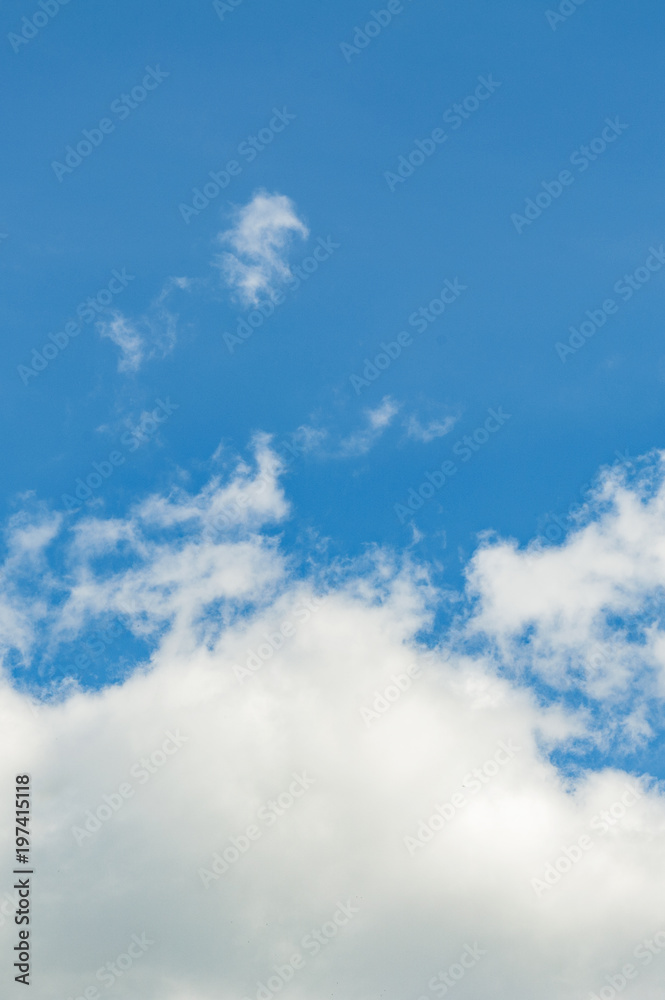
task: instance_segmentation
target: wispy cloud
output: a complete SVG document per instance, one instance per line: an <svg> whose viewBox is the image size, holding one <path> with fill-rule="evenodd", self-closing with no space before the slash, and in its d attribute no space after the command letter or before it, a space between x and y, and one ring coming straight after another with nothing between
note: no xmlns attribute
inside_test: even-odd
<svg viewBox="0 0 665 1000"><path fill-rule="evenodd" d="M309 230L297 214L294 204L287 196L258 191L249 203L236 211L234 225L218 237L219 242L230 246L233 252L225 251L213 261L220 269L226 282L246 304L255 304L263 297L278 289L291 275L287 260L289 247L295 237L307 238Z"/></svg>
<svg viewBox="0 0 665 1000"><path fill-rule="evenodd" d="M120 354L118 362L118 372L136 372L140 368L144 355L144 339L139 332L135 324L120 312L115 312L111 317L98 323L98 329L101 337L109 339L119 348Z"/></svg>
<svg viewBox="0 0 665 1000"><path fill-rule="evenodd" d="M459 418L455 416L447 416L443 421L439 420L432 420L424 426L416 415L411 415L404 424L408 437L424 443L428 443L449 433L457 423Z"/></svg>
<svg viewBox="0 0 665 1000"><path fill-rule="evenodd" d="M177 317L165 304L174 290L189 291L193 283L190 279L183 277L170 277L165 283L159 294L151 303L146 313L136 318L130 318L118 310L112 312L110 316L98 322L97 327L100 337L110 339L119 348L118 371L123 372L134 373L139 370L144 361L166 356L174 347L177 339Z"/></svg>
<svg viewBox="0 0 665 1000"><path fill-rule="evenodd" d="M329 432L322 428L317 428L307 425L301 425L291 436L292 443L301 453L308 454L320 451L329 436Z"/></svg>
<svg viewBox="0 0 665 1000"><path fill-rule="evenodd" d="M289 444L285 447L289 454L313 455L322 460L346 459L365 455L379 439L393 421L401 405L386 395L375 409L364 409L362 424L358 429L343 437L329 429L305 424L298 427L296 431L289 435Z"/></svg>
<svg viewBox="0 0 665 1000"><path fill-rule="evenodd" d="M338 453L342 457L352 457L366 454L392 422L399 410L399 404L386 395L376 409L369 409L365 411L366 421L365 427L353 433L340 442Z"/></svg>

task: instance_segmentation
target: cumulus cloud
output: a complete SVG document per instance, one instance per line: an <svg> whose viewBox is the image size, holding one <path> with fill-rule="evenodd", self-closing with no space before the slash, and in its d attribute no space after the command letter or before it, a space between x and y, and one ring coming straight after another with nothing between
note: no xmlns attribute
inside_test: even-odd
<svg viewBox="0 0 665 1000"><path fill-rule="evenodd" d="M291 275L288 263L288 252L294 237L307 238L309 230L297 214L294 204L287 196L259 191L252 197L251 201L236 211L233 227L218 236L219 243L230 245L232 251L225 251L217 257L215 263L221 270L224 279L246 304L256 304L263 298L278 290Z"/></svg>
<svg viewBox="0 0 665 1000"><path fill-rule="evenodd" d="M644 699L663 695L662 591L665 569L663 458L659 453L642 465L642 472L631 476L630 468L617 466L605 471L563 543L553 548L535 542L521 551L514 542L489 538L476 553L468 569L469 588L478 599L471 626L476 632L490 636L499 656L517 673L531 670L556 690L578 689L591 699L605 703L617 714L612 730L629 724L632 711L643 712ZM643 723L644 736L649 735L649 727Z"/></svg>
<svg viewBox="0 0 665 1000"><path fill-rule="evenodd" d="M179 489L145 499L120 518L14 524L15 553L40 562L29 583L50 603L49 551L59 545L56 564L66 566L51 613L51 631L73 634L110 609L151 640L151 653L128 679L96 693L75 689L42 708L0 680L0 781L9 802L14 774L31 771L39 854L34 895L36 964L49 971L39 998L77 997L94 985L102 995L182 1000L358 997L443 997L509 996L515 1000L557 1000L599 994L628 962L635 968L629 987L635 1000L654 1000L663 979L665 925L658 887L665 874L663 790L648 777L588 764L573 777L553 760L601 734L607 722L571 691L614 713L650 712L665 697L662 623L665 539L663 459L654 456L634 483L610 473L598 485L585 522L556 549L485 539L469 567L467 589L446 632L433 631L447 601L416 563L386 551L304 572L283 552L276 530L290 513L279 482L280 467L265 438L258 438L254 458L192 495ZM648 650L640 660L608 660L603 684L580 663L598 641ZM11 976L12 892L9 879L0 897L3 973ZM3 872L12 871L11 830L5 824L0 842ZM523 679L534 672L547 678L549 697Z"/></svg>

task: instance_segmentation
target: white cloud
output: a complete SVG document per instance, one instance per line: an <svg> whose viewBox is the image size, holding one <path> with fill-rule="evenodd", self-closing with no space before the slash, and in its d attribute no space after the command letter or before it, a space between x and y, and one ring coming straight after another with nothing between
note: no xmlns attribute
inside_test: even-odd
<svg viewBox="0 0 665 1000"><path fill-rule="evenodd" d="M232 247L233 252L226 251L216 258L216 263L230 287L237 291L241 299L248 304L256 304L259 300L277 290L291 275L287 258L289 249L294 237L308 238L309 232L303 221L298 217L294 204L287 196L258 191L249 203L237 210L233 227L219 235L219 241Z"/></svg>
<svg viewBox="0 0 665 1000"><path fill-rule="evenodd" d="M451 431L458 421L458 417L449 415L443 421L437 420L430 421L425 425L421 424L419 419L415 414L411 414L405 424L407 436L423 443L430 443L431 441L446 435Z"/></svg>
<svg viewBox="0 0 665 1000"><path fill-rule="evenodd" d="M320 452L324 446L324 442L329 438L329 432L325 429L317 428L307 425L301 425L297 429L291 436L295 449L306 454L316 452Z"/></svg>
<svg viewBox="0 0 665 1000"><path fill-rule="evenodd" d="M614 466L602 475L577 526L559 547L544 547L535 543L521 550L511 541L488 540L475 555L468 572L470 589L479 599L470 627L491 636L504 661L516 671L529 669L561 691L575 686L591 697L611 703L620 716L607 722L607 735L625 724L630 728L632 710L640 714L639 701L665 691L659 605L665 574L665 491L662 484L663 456L655 455L631 489L628 485L629 470ZM642 721L637 727L649 731Z"/></svg>
<svg viewBox="0 0 665 1000"><path fill-rule="evenodd" d="M183 291L190 291L195 284L195 280L187 277L171 276L166 282L156 301L161 304L165 301L173 290L176 289Z"/></svg>
<svg viewBox="0 0 665 1000"><path fill-rule="evenodd" d="M339 443L338 453L342 457L352 457L366 454L390 425L399 410L399 405L387 395L374 410L370 409L365 410L366 427L354 432Z"/></svg>
<svg viewBox="0 0 665 1000"><path fill-rule="evenodd" d="M166 301L174 290L189 291L194 283L190 278L171 277L167 281L144 315L132 319L117 310L97 323L97 329L100 336L111 340L119 349L118 371L134 373L139 370L144 361L164 357L174 348L177 337L177 316L166 306Z"/></svg>
<svg viewBox="0 0 665 1000"><path fill-rule="evenodd" d="M48 614L48 592L55 584L47 562L47 550L61 529L62 516L48 511L40 505L35 505L32 496L24 497L26 509L10 518L4 536L6 555L4 563L0 567L0 655L2 659L14 653L21 662L28 662L37 639L40 627ZM35 579L40 580L40 589L32 586Z"/></svg>
<svg viewBox="0 0 665 1000"><path fill-rule="evenodd" d="M340 437L327 429L308 425L302 425L290 435L288 443L283 442L284 456L287 460L300 454L313 455L325 460L354 458L366 455L393 421L400 408L400 404L386 396L376 408L363 410L363 423L361 427L345 437Z"/></svg>
<svg viewBox="0 0 665 1000"><path fill-rule="evenodd" d="M614 768L581 771L574 781L557 770L547 755L602 736L607 713L628 712L632 745L644 739L640 724L665 697L662 617L665 573L665 489L660 458L632 488L612 473L598 491L589 522L557 549L518 548L500 540L486 540L472 562L459 616L431 652L418 643L445 601L416 564L379 551L361 561L304 575L281 550L274 528L288 515L276 458L259 437L254 460L194 495L179 490L138 503L123 519L78 521L71 543L60 537L67 521L22 520L9 531L26 572L25 593L50 598L49 551L59 543L59 603L51 607L52 629L75 633L96 614L120 613L132 629L151 638L152 654L129 680L92 694L74 690L34 715L28 699L0 680L0 784L10 797L14 774L31 771L39 856L35 882L35 969L48 969L39 998L79 997L90 985L107 994L95 972L126 951L133 934L153 942L113 984L114 997L170 1000L255 997L280 968L289 984L274 991L294 999L437 997L450 967L456 997L509 996L514 1000L573 1000L601 990L629 962L637 971L629 986L632 1000L653 1000L662 985L665 949L646 963L641 941L665 945L665 925L658 886L665 875L665 799L659 787ZM575 665L599 640L625 650L642 629L649 655L608 668L613 683L596 685ZM563 694L578 691L581 706L556 696L550 706L504 670L515 662L549 678ZM0 966L11 976L12 911L0 885ZM0 828L0 871L12 871L12 830ZM211 879L214 854L226 854L229 870ZM459 979L457 961L464 951L478 956ZM295 798L294 773L314 783ZM390 420L386 407L368 421L378 429ZM297 952L303 957L292 977L286 967ZM344 925L341 904L358 909ZM167 731L183 741L175 753ZM601 715L585 709L590 696Z"/></svg>
<svg viewBox="0 0 665 1000"><path fill-rule="evenodd" d="M110 339L120 349L120 356L118 362L118 372L135 372L139 369L144 356L144 341L135 324L120 312L115 312L110 318L100 321L97 325L101 337Z"/></svg>

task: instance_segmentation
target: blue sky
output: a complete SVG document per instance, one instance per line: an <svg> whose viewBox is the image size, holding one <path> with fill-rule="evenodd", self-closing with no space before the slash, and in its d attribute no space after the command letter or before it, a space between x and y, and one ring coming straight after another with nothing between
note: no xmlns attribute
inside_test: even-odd
<svg viewBox="0 0 665 1000"><path fill-rule="evenodd" d="M201 477L218 445L242 455L254 431L267 431L281 447L302 424L348 436L387 395L400 405L400 416L366 455L334 461L310 454L289 464L289 488L301 525L325 534L336 553L356 555L368 542L401 546L411 543L410 521L418 528L417 556L439 562L445 544L445 581L455 584L481 530L492 529L525 542L548 526L547 514L563 516L601 466L658 447L665 362L660 338L661 273L625 303L612 289L660 246L657 58L648 49L658 44L659 7L649 3L626 18L622 4L584 5L550 25L544 9L521 3L463 5L408 2L364 49L353 47L354 33L372 18L361 4L290 5L287 13L247 0L230 12L207 3L164 11L161 5L65 6L30 41L10 44L28 8L8 3L2 13L8 41L3 73L18 97L3 113L11 154L3 168L4 329L5 511L26 491L56 507L157 400L168 397L179 409L98 491L109 515L168 480L176 466ZM322 237L339 248L233 355L222 339L248 312L218 280L211 263L234 206L246 204L260 188L289 196L311 235L293 245L288 260L296 265ZM178 316L176 342L166 356L147 360L138 371L118 373L114 345L99 336L93 320L38 376L21 377L19 368L123 267L132 278L111 305L129 316L145 315L172 275L202 283L192 294L173 290L168 305ZM454 442L481 425L496 406L510 415L498 435L405 524L395 511L431 470L452 459ZM613 294L619 308L584 347L562 359L554 346ZM404 329L414 340L374 383L354 387L349 379ZM54 169L67 149L110 113L115 129L70 174ZM385 176L438 126L447 140L401 184ZM225 190L185 221L181 207L233 158L241 164ZM439 295L447 278L467 290L420 334L408 318ZM529 226L510 219L567 168L574 179ZM425 443L405 436L403 423L441 421L455 416L453 432ZM143 103L121 113L110 106L143 80L148 66L162 70ZM274 108L292 118L256 156L237 148L274 120ZM620 123L620 133L594 161L574 152L601 135L608 119ZM449 111L489 77L496 86L463 121Z"/></svg>
<svg viewBox="0 0 665 1000"><path fill-rule="evenodd" d="M455 584L480 532L490 528L524 542L545 529L548 512L562 516L601 466L661 444L660 403L665 371L660 332L661 273L624 304L611 289L661 245L657 61L659 7L649 3L627 17L621 3L585 4L552 28L541 7L525 4L408 2L364 49L346 50L371 15L360 3L292 4L287 12L245 0L229 14L208 3L165 9L159 4L66 6L15 53L8 41L2 72L17 98L2 114L11 155L4 162L3 415L7 427L3 495L7 514L26 490L54 506L114 448L124 427L167 396L179 410L98 492L109 515L125 508L131 498L165 484L178 466L197 480L221 441L231 453L245 453L252 433L266 430L281 444L303 423L348 436L387 395L399 403L401 415L368 454L338 461L310 455L290 463L289 486L299 523L327 536L334 552L355 555L370 542L404 547L413 535L394 510L432 469L451 459L454 442L483 424L489 408L501 407L511 418L450 484L410 518L419 530L418 557L445 562L445 582ZM210 264L233 207L246 204L260 188L290 197L311 236L294 244L288 259L296 265L322 236L339 248L247 342L230 354L223 339L249 310L233 300ZM26 385L18 372L90 295L96 295L123 267L132 278L111 305L129 316L144 315L172 275L201 281L195 293L172 292L168 306L179 316L174 348L133 372L117 373L117 353L89 321L78 338ZM554 346L613 294L620 306L588 344L562 362ZM52 164L110 113L116 127L73 172L57 176ZM405 328L414 340L375 382L356 390L349 379ZM520 234L510 218L567 167L575 180ZM193 191L234 158L242 165L226 189L186 222L178 206L192 204ZM448 139L401 184L389 183L385 175L439 126ZM438 296L447 278L468 289L420 334L407 319ZM237 147L273 120L275 108L294 117L250 163ZM571 154L603 133L608 117L624 129L585 170L570 164ZM164 77L131 112L110 112L111 104L143 81L147 67L160 67ZM453 432L425 443L404 436L404 420L437 421L457 418ZM500 84L464 121L444 112L474 93L480 76ZM10 3L2 10L5 33L20 31L27 7Z"/></svg>
<svg viewBox="0 0 665 1000"><path fill-rule="evenodd" d="M490 527L527 541L547 511L564 512L600 465L614 461L616 449L636 455L661 443L660 402L665 371L660 333L662 275L658 274L582 350L562 363L553 346L611 294L616 280L638 268L661 239L658 57L660 7L649 2L626 17L624 4L585 4L553 30L538 4L411 2L349 63L340 48L369 17L361 3L291 4L287 12L246 0L221 20L210 3L165 8L158 4L68 5L15 54L8 42L2 81L17 97L2 113L9 149L3 169L3 313L6 342L2 392L6 424L5 504L25 489L52 503L114 443L97 429L144 409L165 393L180 405L176 419L104 488L104 503L110 512L139 490L149 490L174 466L206 462L221 440L241 452L256 428L283 437L313 419L344 434L387 394L424 419L455 413L460 434L481 424L489 407L503 406L512 420L455 482L440 510L435 502L413 520L426 535L419 551L431 558L444 529L450 551L471 552L476 532ZM169 356L119 379L114 349L88 325L79 340L25 387L16 369L121 267L135 276L116 304L129 315L143 313L171 275L214 279L209 265L232 204L245 204L259 187L289 196L315 238L331 236L340 249L241 350L230 356L221 337L243 313L221 289L173 299L180 318L177 344ZM290 487L301 519L327 533L341 552L355 552L368 541L402 544L409 538L392 507L449 453L452 438L405 444L395 428L366 458L351 462L301 463ZM349 377L455 276L469 289L376 383L356 395ZM156 64L169 75L78 168L59 182L50 166ZM274 106L296 117L198 217L185 224L177 208L273 116ZM607 117L629 126L563 194L520 236L509 217L568 166L571 153L601 134ZM393 193L383 175L442 123L443 112L475 91L478 76L491 74L502 85ZM1 12L6 35L19 28L27 5L8 2ZM305 242L293 248L293 263L307 254Z"/></svg>
<svg viewBox="0 0 665 1000"><path fill-rule="evenodd" d="M597 1L392 0L373 6L354 0L169 2L6 0L0 12L3 158L0 164L1 414L4 434L0 584L0 744L0 761L39 773L51 871L80 869L85 905L45 875L43 906L69 906L79 922L65 941L54 918L44 946L53 976L39 1000L80 995L139 928L134 913L160 941L117 995L206 1000L216 991L252 1000L288 944L332 917L340 898L368 901L330 966L304 972L291 996L432 996L423 983L472 941L487 941L490 954L457 993L567 1000L608 990L614 968L662 925L652 890L661 858L665 653L665 467L663 460L665 237L662 184L662 5ZM284 820L268 854L258 845L217 892L200 872L304 766L321 782ZM188 737L160 777L97 836L85 821L138 760L180 725ZM520 745L486 793L425 852L432 803L460 794L474 766L498 766L505 742ZM543 889L543 872L611 806L617 827L584 867ZM663 974L641 969L634 1000L648 1000ZM120 866L118 897L107 898L98 875L127 857ZM235 956L222 967L217 938L222 925ZM629 811L620 804L629 782L640 782ZM417 860L402 845L421 832ZM624 893L618 908L608 869Z"/></svg>

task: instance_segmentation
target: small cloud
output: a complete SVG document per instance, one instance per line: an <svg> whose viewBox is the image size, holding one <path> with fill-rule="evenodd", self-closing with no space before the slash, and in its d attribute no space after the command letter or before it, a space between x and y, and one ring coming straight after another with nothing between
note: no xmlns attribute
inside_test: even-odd
<svg viewBox="0 0 665 1000"><path fill-rule="evenodd" d="M120 357L118 363L118 372L137 372L144 357L144 341L135 325L120 312L116 312L107 320L100 321L97 326L101 337L110 339L120 349Z"/></svg>
<svg viewBox="0 0 665 1000"><path fill-rule="evenodd" d="M405 423L407 436L423 443L428 443L449 433L456 424L459 418L454 416L448 416L443 421L435 420L430 422L425 426L421 424L417 416L411 415Z"/></svg>
<svg viewBox="0 0 665 1000"><path fill-rule="evenodd" d="M387 395L375 409L365 409L362 427L341 440L338 433L328 429L303 423L282 442L283 454L288 461L301 455L310 455L325 461L351 458L366 454L392 422L401 406Z"/></svg>
<svg viewBox="0 0 665 1000"><path fill-rule="evenodd" d="M409 526L410 526L412 533L412 537L411 546L415 546L426 537L424 533L419 530L412 521Z"/></svg>
<svg viewBox="0 0 665 1000"><path fill-rule="evenodd" d="M328 436L328 431L306 425L301 425L292 436L292 443L303 453L310 453L319 450L324 441Z"/></svg>
<svg viewBox="0 0 665 1000"><path fill-rule="evenodd" d="M174 289L185 291L190 291L195 283L193 278L173 276L168 278L155 302L160 305L164 301Z"/></svg>
<svg viewBox="0 0 665 1000"><path fill-rule="evenodd" d="M339 448L339 457L352 457L366 454L392 421L399 409L399 404L386 395L378 407L373 410L366 410L367 427L355 432L341 442Z"/></svg>
<svg viewBox="0 0 665 1000"><path fill-rule="evenodd" d="M289 247L294 237L308 238L309 231L301 219L297 216L294 204L287 196L258 191L247 205L237 210L234 227L218 235L219 243L231 245L233 252L226 251L217 257L214 263L220 269L227 284L236 291L245 303L255 305L263 296L267 296L290 278L291 272L286 259Z"/></svg>
<svg viewBox="0 0 665 1000"><path fill-rule="evenodd" d="M382 399L381 405L374 410L366 410L370 426L375 430L382 430L389 425L399 409L399 404L395 403L390 397L387 396Z"/></svg>
<svg viewBox="0 0 665 1000"><path fill-rule="evenodd" d="M147 312L136 319L130 319L119 311L112 312L109 317L98 322L96 326L101 337L110 339L120 350L118 365L118 371L136 373L144 361L164 357L174 348L177 337L177 316L164 304L174 289L188 291L193 283L190 279L182 277L170 277L165 283L158 296L152 301Z"/></svg>

